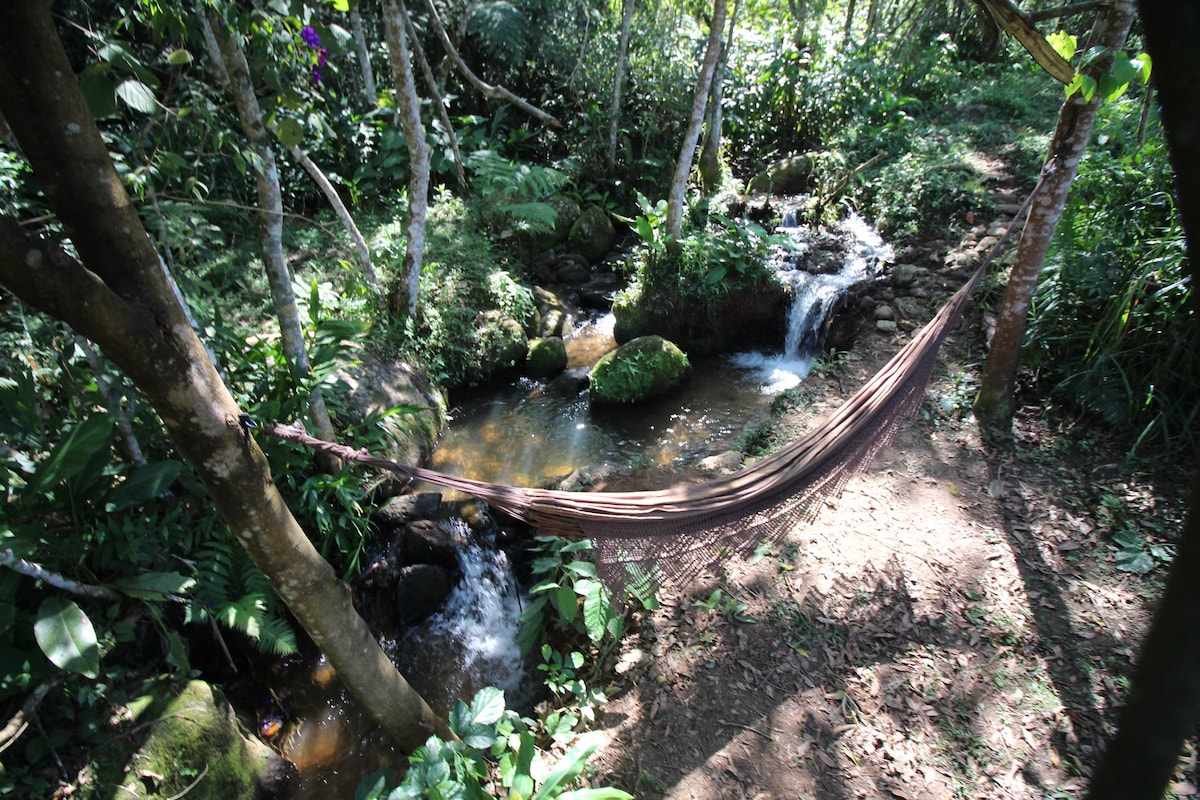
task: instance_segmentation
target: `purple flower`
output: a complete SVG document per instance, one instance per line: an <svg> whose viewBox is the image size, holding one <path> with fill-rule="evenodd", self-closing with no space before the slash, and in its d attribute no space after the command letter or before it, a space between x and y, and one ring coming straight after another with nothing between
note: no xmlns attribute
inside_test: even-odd
<svg viewBox="0 0 1200 800"><path fill-rule="evenodd" d="M300 33L301 39L309 46L315 48L320 45L320 38L316 31L310 26L304 26Z"/></svg>
<svg viewBox="0 0 1200 800"><path fill-rule="evenodd" d="M323 77L317 64L313 64L311 67L311 71L310 75L312 83L317 85L321 84Z"/></svg>
<svg viewBox="0 0 1200 800"><path fill-rule="evenodd" d="M328 61L329 50L323 47L319 49L317 67L324 67Z"/></svg>

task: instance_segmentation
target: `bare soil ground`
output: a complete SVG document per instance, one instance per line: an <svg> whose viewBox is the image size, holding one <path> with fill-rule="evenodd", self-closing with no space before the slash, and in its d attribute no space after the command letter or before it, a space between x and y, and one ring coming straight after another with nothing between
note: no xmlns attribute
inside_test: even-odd
<svg viewBox="0 0 1200 800"><path fill-rule="evenodd" d="M921 411L819 517L757 560L727 562L723 573L662 593L662 609L641 614L604 673L615 677L598 723L611 737L600 758L594 783L618 786L641 798L849 799L1072 798L1082 795L1088 774L1113 727L1131 667L1166 572L1161 563L1146 575L1119 570L1112 534L1123 525L1151 545L1170 544L1182 524L1187 465L1158 464L1154 475L1124 463L1125 446L1042 408L1022 408L1008 443L986 443L965 407L982 358L983 322L977 312L948 342ZM854 354L819 372L804 401L777 419L775 428L793 437L862 384L898 347L897 335L865 330ZM1173 790L1178 798L1198 794L1195 746L1182 759Z"/></svg>

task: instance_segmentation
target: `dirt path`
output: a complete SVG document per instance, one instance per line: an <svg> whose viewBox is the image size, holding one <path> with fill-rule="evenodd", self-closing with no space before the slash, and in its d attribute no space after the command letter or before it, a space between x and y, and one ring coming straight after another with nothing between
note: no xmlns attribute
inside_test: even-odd
<svg viewBox="0 0 1200 800"><path fill-rule="evenodd" d="M922 410L811 526L796 528L782 545L753 562L729 562L723 575L708 575L685 590L664 593L662 609L641 616L604 674L616 676L598 725L610 733L595 781L624 788L640 798L726 798L839 800L843 798L1069 798L1078 796L1110 728L1136 650L1165 573L1161 564L1146 576L1116 569L1112 533L1122 526L1142 537L1148 557L1178 532L1184 512L1180 488L1168 474L1156 482L1119 466L1124 453L1080 432L1055 430L1034 408L1023 411L1010 446L987 446L964 408L982 354L982 322L976 314L945 348ZM809 382L810 398L778 421L794 434L872 375L897 348L897 340L867 329L855 354ZM1188 753L1174 788L1177 796L1196 794L1195 754ZM983 225L946 260L960 265L988 233Z"/></svg>

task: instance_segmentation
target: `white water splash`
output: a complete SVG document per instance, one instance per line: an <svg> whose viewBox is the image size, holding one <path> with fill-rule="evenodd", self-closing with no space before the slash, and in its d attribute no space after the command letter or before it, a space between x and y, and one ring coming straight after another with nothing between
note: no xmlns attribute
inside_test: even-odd
<svg viewBox="0 0 1200 800"><path fill-rule="evenodd" d="M884 263L895 257L892 249L858 214L852 214L838 226L848 239L848 252L840 271L830 274L816 274L794 267L795 261L778 260L775 266L781 278L792 286L794 298L789 315L783 353L748 352L730 356L734 365L749 370L760 383L763 394L775 394L795 387L807 376L824 343L825 328L839 296L851 286L878 273ZM777 230L796 239L798 255L803 256L809 249L805 228L797 227L794 211L789 209L784 215L784 223Z"/></svg>

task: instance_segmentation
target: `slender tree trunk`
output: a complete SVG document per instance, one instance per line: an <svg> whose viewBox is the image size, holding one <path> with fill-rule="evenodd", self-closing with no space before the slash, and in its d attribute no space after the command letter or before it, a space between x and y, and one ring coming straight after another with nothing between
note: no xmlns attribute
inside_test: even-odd
<svg viewBox="0 0 1200 800"><path fill-rule="evenodd" d="M445 725L398 674L353 606L349 593L300 528L277 491L263 453L239 423L239 410L194 333L161 270L158 254L118 176L86 104L55 29L49 0L15 0L0 4L0 105L83 265L53 243L34 238L15 221L0 215L0 281L21 300L66 322L97 345L126 372L159 413L181 455L193 466L225 520L301 625L332 662L345 686L402 748L415 749L432 733L450 734Z"/></svg>
<svg viewBox="0 0 1200 800"><path fill-rule="evenodd" d="M350 7L349 15L353 40L363 82L364 94L367 103L370 108L375 108L378 102L378 94L370 58L365 29L358 3Z"/></svg>
<svg viewBox="0 0 1200 800"><path fill-rule="evenodd" d="M853 29L853 22L856 3L856 0L849 0L847 7L843 33L843 45L849 43Z"/></svg>
<svg viewBox="0 0 1200 800"><path fill-rule="evenodd" d="M1087 800L1157 800L1164 796L1187 737L1194 735L1200 716L1200 470L1193 477L1189 514L1165 590L1140 653L1127 698L1118 719L1117 732L1101 758L1091 780ZM1155 80L1175 176L1179 212L1187 238L1188 261L1193 288L1200 279L1200 61L1195 58L1195 44L1200 36L1200 7L1195 3L1178 3L1167 0L1140 0L1139 7L1147 44L1155 65ZM1200 337L1200 292L1191 291L1194 336Z"/></svg>
<svg viewBox="0 0 1200 800"><path fill-rule="evenodd" d="M431 148L426 141L408 46L404 18L408 14L403 4L397 0L384 0L383 13L391 67L397 91L397 106L410 157L408 183L409 215L405 256L400 276L396 276L389 293L389 305L393 314L400 318L418 313L418 282L423 260L431 159Z"/></svg>
<svg viewBox="0 0 1200 800"><path fill-rule="evenodd" d="M982 423L993 430L1003 430L1009 426L1014 412L1014 391L1020 351L1035 288L1056 228L1065 208L1069 192L1088 142L1101 98L1099 91L1087 102L1078 92L1063 104L1048 155L1054 159L1054 171L1032 206L1020 240L1006 291L998 313L997 321L974 410ZM1107 48L1107 55L1090 66L1098 76L1112 63L1112 53L1122 47L1129 30L1133 15L1132 0L1116 0L1099 13L1091 39L1094 46Z"/></svg>
<svg viewBox="0 0 1200 800"><path fill-rule="evenodd" d="M704 136L698 163L698 170L701 189L706 194L711 194L720 186L722 175L722 167L720 159L720 146L723 121L723 83L730 50L732 49L739 4L738 0L734 0L732 12L729 17L729 25L727 37L721 48L711 84L704 129Z"/></svg>
<svg viewBox="0 0 1200 800"><path fill-rule="evenodd" d="M620 114L624 79L628 66L628 53L631 29L635 6L635 0L622 0L622 19L619 37L619 49L614 82L613 100L610 115L610 129L606 152L607 169L610 174L615 170L617 142L620 128Z"/></svg>
<svg viewBox="0 0 1200 800"><path fill-rule="evenodd" d="M301 386L311 373L299 312L292 287L292 276L283 253L282 240L283 207L278 171L269 133L256 97L247 61L236 32L217 33L221 22L207 16L212 11L199 10L213 35L208 41L215 41L220 51L208 54L212 60L219 61L228 80L227 87L233 98L244 134L259 161L254 170L257 194L260 246L285 354L294 378ZM309 411L318 436L329 441L335 441L335 432L321 392L317 387L310 396Z"/></svg>
<svg viewBox="0 0 1200 800"><path fill-rule="evenodd" d="M456 133L447 111L447 104L427 60L410 16L404 7L404 21L409 44L419 66L434 105L448 137L455 164L456 176L460 186L466 187L467 183L464 166Z"/></svg>
<svg viewBox="0 0 1200 800"><path fill-rule="evenodd" d="M334 186L320 168L302 148L297 145L290 145L287 149L317 184L335 212L352 241L358 255L360 269L369 288L378 295L380 289L379 280L372 266L369 246Z"/></svg>
<svg viewBox="0 0 1200 800"><path fill-rule="evenodd" d="M669 191L666 221L666 234L674 240L668 247L678 247L677 242L682 236L682 222L687 184L702 126L712 78L721 48L721 42L726 16L727 0L714 0L714 7L706 50L699 72L691 112Z"/></svg>

